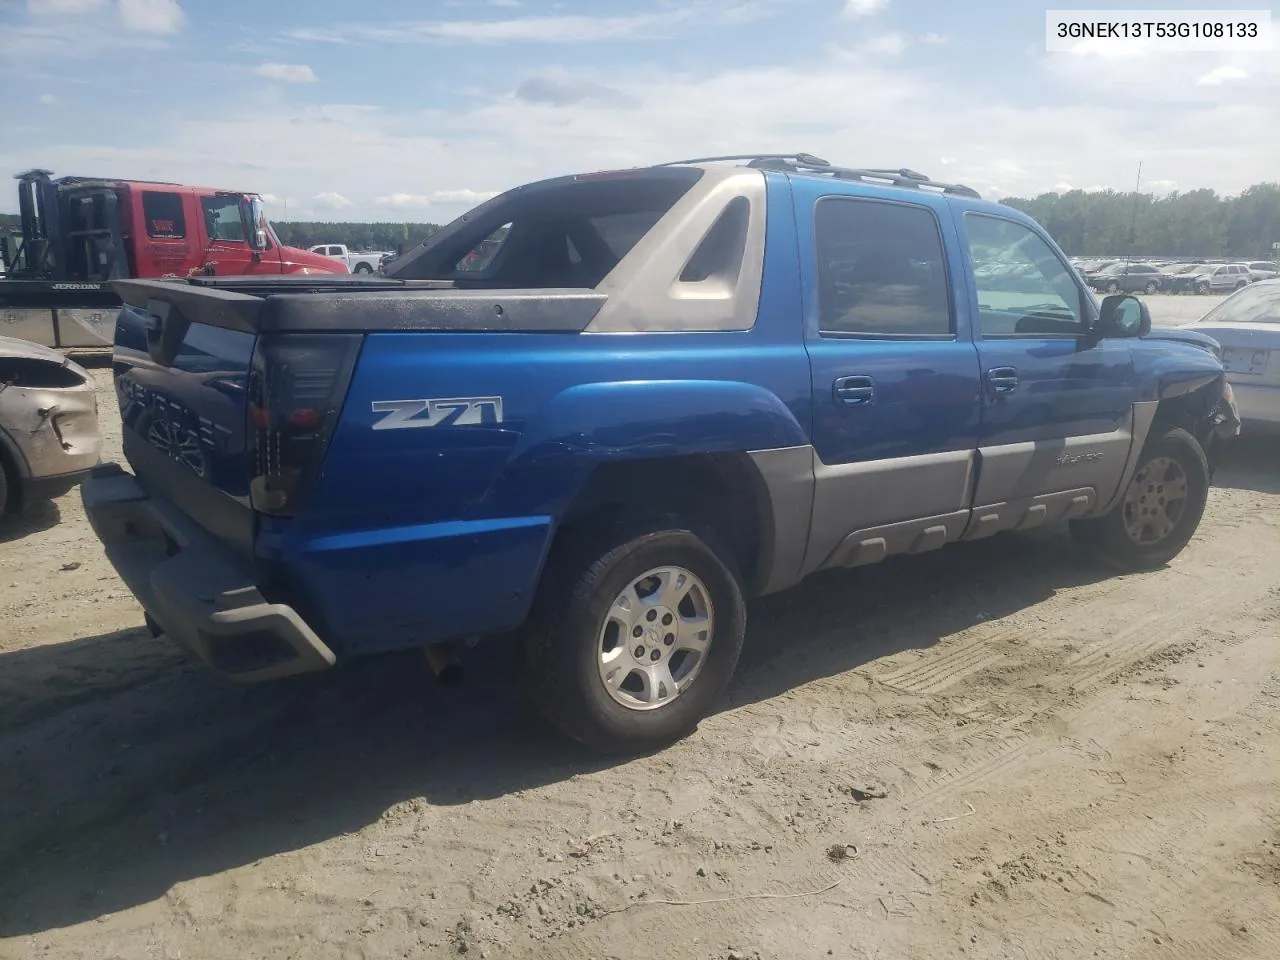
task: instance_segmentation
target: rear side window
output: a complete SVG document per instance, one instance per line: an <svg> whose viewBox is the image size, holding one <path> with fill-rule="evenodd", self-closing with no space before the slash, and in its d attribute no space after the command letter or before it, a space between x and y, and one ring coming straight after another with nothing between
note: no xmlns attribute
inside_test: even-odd
<svg viewBox="0 0 1280 960"><path fill-rule="evenodd" d="M848 335L876 337L949 336L953 332L948 284L942 242L936 218L927 207L866 199L826 197L818 202L815 212L815 244L819 289L819 332L824 335Z"/></svg>
<svg viewBox="0 0 1280 960"><path fill-rule="evenodd" d="M154 239L182 239L187 235L181 195L173 192L144 191L142 197L143 210L147 235Z"/></svg>

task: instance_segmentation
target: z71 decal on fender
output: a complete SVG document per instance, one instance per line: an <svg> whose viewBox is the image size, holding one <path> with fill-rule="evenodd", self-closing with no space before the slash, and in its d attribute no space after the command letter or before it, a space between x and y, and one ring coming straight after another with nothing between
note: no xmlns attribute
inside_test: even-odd
<svg viewBox="0 0 1280 960"><path fill-rule="evenodd" d="M472 397L468 398L452 398L372 401L372 413L385 415L373 424L373 430L470 425L495 425L503 422L502 397Z"/></svg>

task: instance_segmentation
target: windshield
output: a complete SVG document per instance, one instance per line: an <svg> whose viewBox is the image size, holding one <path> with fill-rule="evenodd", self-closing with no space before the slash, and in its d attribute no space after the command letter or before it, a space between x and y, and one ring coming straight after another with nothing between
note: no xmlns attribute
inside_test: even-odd
<svg viewBox="0 0 1280 960"><path fill-rule="evenodd" d="M1261 282L1243 288L1237 293L1231 296L1205 315L1201 322L1218 324L1280 322L1280 283Z"/></svg>

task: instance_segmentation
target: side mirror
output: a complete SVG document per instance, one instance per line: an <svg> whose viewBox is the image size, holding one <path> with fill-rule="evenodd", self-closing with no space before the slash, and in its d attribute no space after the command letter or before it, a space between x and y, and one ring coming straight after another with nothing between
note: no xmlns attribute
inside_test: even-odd
<svg viewBox="0 0 1280 960"><path fill-rule="evenodd" d="M269 241L266 225L265 209L262 200L256 196L248 199L248 218L250 227L249 236L250 249L261 251L268 249Z"/></svg>
<svg viewBox="0 0 1280 960"><path fill-rule="evenodd" d="M1143 337L1149 333L1152 325L1149 310L1145 302L1131 295L1121 294L1114 294L1104 298L1101 304L1097 332L1102 338L1130 338Z"/></svg>

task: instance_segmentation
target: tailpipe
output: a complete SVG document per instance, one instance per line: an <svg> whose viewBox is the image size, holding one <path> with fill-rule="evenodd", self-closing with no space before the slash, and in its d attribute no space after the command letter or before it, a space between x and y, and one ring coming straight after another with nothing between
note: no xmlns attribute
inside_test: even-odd
<svg viewBox="0 0 1280 960"><path fill-rule="evenodd" d="M452 643L439 643L429 645L424 648L424 656L435 677L443 686L452 687L461 684L464 676L464 672L455 647Z"/></svg>

